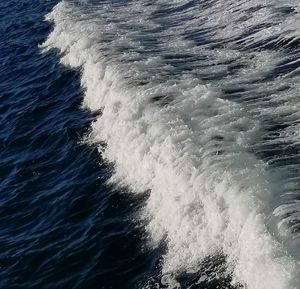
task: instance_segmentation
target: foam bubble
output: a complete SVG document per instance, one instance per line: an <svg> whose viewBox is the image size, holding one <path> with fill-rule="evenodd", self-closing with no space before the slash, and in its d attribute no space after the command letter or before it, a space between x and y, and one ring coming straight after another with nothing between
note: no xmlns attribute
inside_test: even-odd
<svg viewBox="0 0 300 289"><path fill-rule="evenodd" d="M264 139L266 120L271 116L285 119L293 115L297 120L296 110L297 102L292 99L288 106L279 105L279 99L287 103L285 94L275 95L273 100L259 99L255 102L242 97L237 102L223 96L221 87L237 87L237 77L241 85L247 85L254 94L259 94L258 80L266 78L282 58L281 53L265 54L258 52L247 53L231 47L211 50L206 47L199 48L183 36L173 45L164 38L167 29L153 16L164 0L154 4L132 3L125 6L104 2L90 11L84 6L78 6L62 1L48 16L48 20L54 21L54 29L42 47L46 50L54 47L61 51L63 64L82 70L82 85L85 89L84 104L92 110L102 110L101 116L92 125L91 139L96 142L104 141L108 144L106 150L100 149L104 157L115 164L114 182L123 182L138 193L150 191L150 196L142 214L149 219L148 230L154 244L164 240L167 244L167 252L163 259L162 273L167 277L169 272L179 272L197 268L204 259L221 251L227 257L227 265L233 277L233 283L246 285L250 289L266 288L285 289L300 288L299 271L299 257L296 253L297 247L289 241L289 237L283 237L281 226L273 215L274 204L285 181L251 150ZM299 220L298 204L278 205L275 214L281 220ZM232 32L230 26L211 32L209 28L212 22L205 25L212 42L218 33L232 38L243 33L243 26ZM249 18L248 26L271 17L270 8L266 4L258 18ZM196 65L189 71L180 60L172 61L183 47L188 55L180 56ZM238 59L244 64L234 75L226 74L229 64ZM181 30L187 29L184 24L173 25L167 30L172 41ZM149 31L156 31L161 42L157 43L148 36ZM230 0L228 14L238 17ZM230 18L225 12L218 20L226 24ZM224 1L217 1L216 11L223 11ZM244 4L240 9L243 16L251 4ZM188 9L179 17L190 16L196 13ZM216 78L210 82L204 80L208 72ZM279 81L275 80L271 83L277 92ZM197 19L193 16L191 21L183 22L193 25ZM130 19L130 25L124 25L124 19ZM166 20L175 21L173 16L167 16ZM274 109L263 108L273 103ZM247 60L249 54L256 63ZM270 89L270 83L266 80L266 89ZM152 99L158 99L162 104L156 104ZM201 15L212 12L208 8ZM168 6L179 5L168 1ZM198 53L205 59L198 59ZM255 104L261 106L258 112Z"/></svg>

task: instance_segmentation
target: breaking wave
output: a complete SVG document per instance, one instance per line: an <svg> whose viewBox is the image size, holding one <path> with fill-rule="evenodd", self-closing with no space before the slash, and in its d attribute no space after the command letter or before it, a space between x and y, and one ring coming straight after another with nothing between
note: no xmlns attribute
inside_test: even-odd
<svg viewBox="0 0 300 289"><path fill-rule="evenodd" d="M224 256L227 265L223 273L231 276L233 285L253 289L264 288L283 289L300 288L300 257L299 128L300 22L298 1L242 1L238 0L192 1L159 0L155 1L61 1L46 18L54 23L54 29L42 46L42 50L59 49L63 65L82 70L81 83L85 91L84 106L102 113L93 124L89 141L106 143L98 148L107 161L114 163L115 170L112 181L130 186L135 193L150 193L141 215L154 246L163 241L167 247L161 270L164 275L198 271L209 256ZM167 281L170 287L180 286Z"/></svg>

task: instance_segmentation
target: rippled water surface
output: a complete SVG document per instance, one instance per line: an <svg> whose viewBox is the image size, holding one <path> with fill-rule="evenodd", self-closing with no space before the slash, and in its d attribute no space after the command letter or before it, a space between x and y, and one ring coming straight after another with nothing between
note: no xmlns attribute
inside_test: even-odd
<svg viewBox="0 0 300 289"><path fill-rule="evenodd" d="M95 288L108 289L197 288L300 289L300 160L299 156L300 92L300 21L298 1L187 0L127 1L104 0L22 1L11 0L0 3L0 189L0 288Z"/></svg>
<svg viewBox="0 0 300 289"><path fill-rule="evenodd" d="M80 107L83 95L79 85L79 73L72 71L61 66L55 52L42 54L38 46L43 42L51 29L51 24L44 22L44 16L53 6L55 2L29 1L2 1L0 5L0 45L1 72L0 79L0 108L1 118L0 141L0 219L0 288L133 288L133 279L146 272L152 261L151 255L141 251L139 235L132 214L140 204L129 196L125 197L121 189L117 190L104 184L110 174L111 168L103 163L99 154L95 147L84 144L82 140L96 115Z"/></svg>

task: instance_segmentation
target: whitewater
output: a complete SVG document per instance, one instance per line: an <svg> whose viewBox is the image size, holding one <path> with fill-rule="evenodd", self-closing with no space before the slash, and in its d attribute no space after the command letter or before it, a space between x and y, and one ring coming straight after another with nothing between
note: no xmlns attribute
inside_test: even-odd
<svg viewBox="0 0 300 289"><path fill-rule="evenodd" d="M166 282L170 288L181 288L175 277L182 272L198 272L208 256L225 257L225 266L219 274L229 275L233 286L254 289L300 289L300 160L299 156L300 90L300 5L298 1L217 0L199 1L176 0L138 1L86 1L61 1L46 18L53 23L53 30L41 47L44 52L54 48L59 50L62 64L81 71L81 85L85 93L83 107L100 112L85 141L98 145L101 156L115 167L111 182L118 186L129 186L134 193L148 195L145 205L139 214L140 221L144 223L149 237L149 245L154 247L161 243L166 244L166 253L162 256L161 271L163 276L173 276ZM203 274L198 282L207 278Z"/></svg>

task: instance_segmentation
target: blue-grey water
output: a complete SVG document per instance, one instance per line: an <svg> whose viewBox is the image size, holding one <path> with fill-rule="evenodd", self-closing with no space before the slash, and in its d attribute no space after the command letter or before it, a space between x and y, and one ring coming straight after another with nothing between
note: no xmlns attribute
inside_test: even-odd
<svg viewBox="0 0 300 289"><path fill-rule="evenodd" d="M219 288L278 289L300 289L300 157L299 148L300 114L300 6L297 1L187 0L127 1L101 0L25 1L9 0L0 2L0 288L60 288L139 289L166 288L215 289Z"/></svg>

